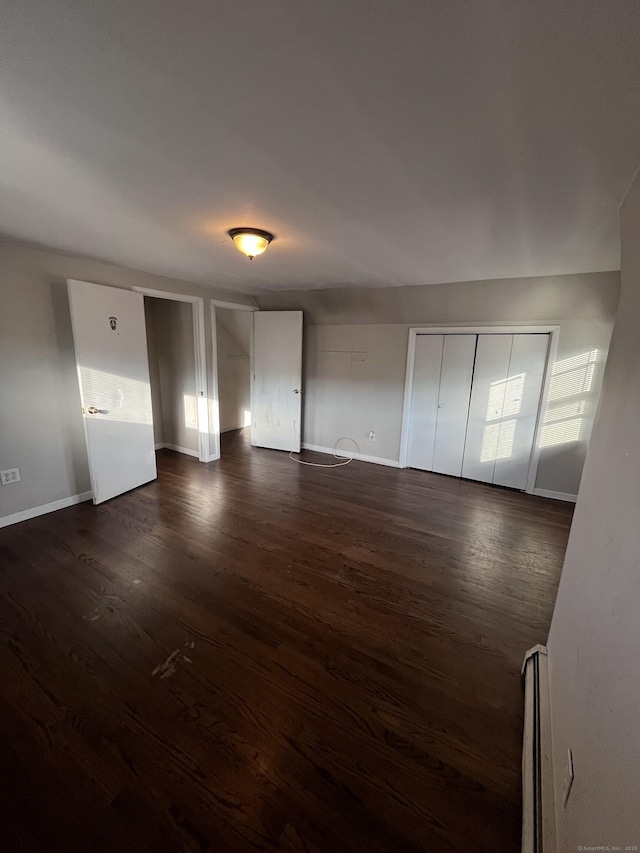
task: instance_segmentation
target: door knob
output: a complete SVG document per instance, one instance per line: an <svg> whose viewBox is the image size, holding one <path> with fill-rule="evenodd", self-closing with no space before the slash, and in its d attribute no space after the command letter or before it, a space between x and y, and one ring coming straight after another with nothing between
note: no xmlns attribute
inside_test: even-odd
<svg viewBox="0 0 640 853"><path fill-rule="evenodd" d="M90 414L95 414L99 413L99 409L93 406L89 406L91 407L88 407L87 412Z"/></svg>
<svg viewBox="0 0 640 853"><path fill-rule="evenodd" d="M293 393L298 394L300 393L300 389L294 389Z"/></svg>

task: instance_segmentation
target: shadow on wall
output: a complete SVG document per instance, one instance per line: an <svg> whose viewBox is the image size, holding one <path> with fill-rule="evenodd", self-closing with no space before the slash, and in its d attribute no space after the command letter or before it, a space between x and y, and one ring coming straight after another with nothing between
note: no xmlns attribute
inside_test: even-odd
<svg viewBox="0 0 640 853"><path fill-rule="evenodd" d="M590 403L594 402L592 390L595 370L598 359L598 348L557 362L553 366L546 412L544 416L540 439L540 448L554 447L571 442L588 441L585 428L585 417Z"/></svg>
<svg viewBox="0 0 640 853"><path fill-rule="evenodd" d="M606 349L592 348L560 359L553 365L550 384L538 442L540 453L536 485L544 489L577 496L582 476L582 470L596 410L606 355Z"/></svg>
<svg viewBox="0 0 640 853"><path fill-rule="evenodd" d="M592 348L558 360L553 366L546 411L543 416L539 438L540 460L538 468L537 485L545 484L543 488L573 495L578 493L584 461L596 410L606 355L606 350Z"/></svg>

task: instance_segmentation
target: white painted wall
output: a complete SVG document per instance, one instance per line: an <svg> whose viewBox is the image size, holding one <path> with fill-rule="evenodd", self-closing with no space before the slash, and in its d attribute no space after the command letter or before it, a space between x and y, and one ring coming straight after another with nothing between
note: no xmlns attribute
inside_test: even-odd
<svg viewBox="0 0 640 853"><path fill-rule="evenodd" d="M251 398L250 377L250 345L253 317L253 312L228 310L217 308L216 315L218 363L218 384L220 415L220 431L224 432L244 427L250 423Z"/></svg>
<svg viewBox="0 0 640 853"><path fill-rule="evenodd" d="M199 442L197 418L197 391L196 387L193 321L193 306L188 303L161 299L145 298L150 364L153 357L156 363L150 370L154 423L154 436L157 443L165 443L199 453Z"/></svg>
<svg viewBox="0 0 640 853"><path fill-rule="evenodd" d="M624 845L640 845L640 667L637 662L640 649L640 191L640 181L637 177L621 209L621 240L622 256L621 297L600 402L586 461L548 643L549 654L556 809L561 852L604 845L620 845L620 849L636 849ZM568 748L573 749L575 780L567 806L563 808L563 773Z"/></svg>
<svg viewBox="0 0 640 853"><path fill-rule="evenodd" d="M572 410L563 421L552 421L546 434L546 446L542 449L536 487L572 495L577 493L603 373L619 292L619 273L610 273L463 283L406 288L354 289L265 294L256 297L261 308L277 310L303 308L305 315L304 443L331 448L342 435L355 438L363 454L385 460L398 461L409 326L470 326L542 323L560 325L557 360L566 370L552 392L555 396L580 383L583 368L569 361L595 353L589 389L550 402L556 417L571 404ZM376 431L375 443L368 440L369 430Z"/></svg>
<svg viewBox="0 0 640 853"><path fill-rule="evenodd" d="M20 467L21 483L0 488L0 518L85 492L90 488L65 279L72 278L125 288L139 286L252 304L252 298L72 256L0 243L0 469ZM211 353L211 337L207 329L207 352Z"/></svg>
<svg viewBox="0 0 640 853"><path fill-rule="evenodd" d="M362 454L398 462L399 455L400 431L407 349L408 329L403 326L305 326L304 332L303 443L334 449L340 438L347 437L355 440ZM340 449L352 451L355 447L349 442L339 442ZM368 432L373 429L377 433L375 442L368 441Z"/></svg>

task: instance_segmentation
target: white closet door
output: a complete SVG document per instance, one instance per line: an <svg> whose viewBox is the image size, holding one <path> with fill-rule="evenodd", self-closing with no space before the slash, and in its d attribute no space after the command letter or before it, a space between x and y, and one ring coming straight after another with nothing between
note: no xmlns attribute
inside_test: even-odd
<svg viewBox="0 0 640 853"><path fill-rule="evenodd" d="M437 416L433 466L432 471L455 476L461 476L464 453L477 335L445 335L443 349Z"/></svg>
<svg viewBox="0 0 640 853"><path fill-rule="evenodd" d="M407 459L407 464L411 467L431 471L433 467L438 401L443 345L443 335L417 335L416 343L410 418L410 426Z"/></svg>
<svg viewBox="0 0 640 853"><path fill-rule="evenodd" d="M500 452L499 446L501 426L513 335L478 335L473 381L462 472L463 477L489 483L493 483L496 458Z"/></svg>
<svg viewBox="0 0 640 853"><path fill-rule="evenodd" d="M493 480L494 484L525 490L532 451L548 348L549 335L543 334L514 335L507 379L505 383L505 389Z"/></svg>

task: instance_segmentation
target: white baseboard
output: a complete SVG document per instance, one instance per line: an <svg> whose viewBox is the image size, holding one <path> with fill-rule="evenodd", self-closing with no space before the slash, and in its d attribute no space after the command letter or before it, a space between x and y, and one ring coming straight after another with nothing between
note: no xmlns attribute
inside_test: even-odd
<svg viewBox="0 0 640 853"><path fill-rule="evenodd" d="M14 524L83 502L91 499L94 494L90 491L85 492L15 513L11 515L0 517L0 528Z"/></svg>
<svg viewBox="0 0 640 853"><path fill-rule="evenodd" d="M576 503L578 495L573 494L535 488L533 494L535 495L552 499L575 503Z"/></svg>
<svg viewBox="0 0 640 853"><path fill-rule="evenodd" d="M167 449L187 455L194 457L198 459L200 455L198 450L196 451L178 446L168 443L160 443L155 445L155 450L163 449Z"/></svg>
<svg viewBox="0 0 640 853"><path fill-rule="evenodd" d="M358 460L391 467L399 468L400 464L397 460L393 460L380 457L371 456L360 453L339 449L337 451L333 448L326 447L305 443L301 446L305 449L321 453L333 455L337 453L338 456L354 458Z"/></svg>
<svg viewBox="0 0 640 853"><path fill-rule="evenodd" d="M157 442L154 446L156 451L157 450L164 449L166 445L162 442L158 443Z"/></svg>

